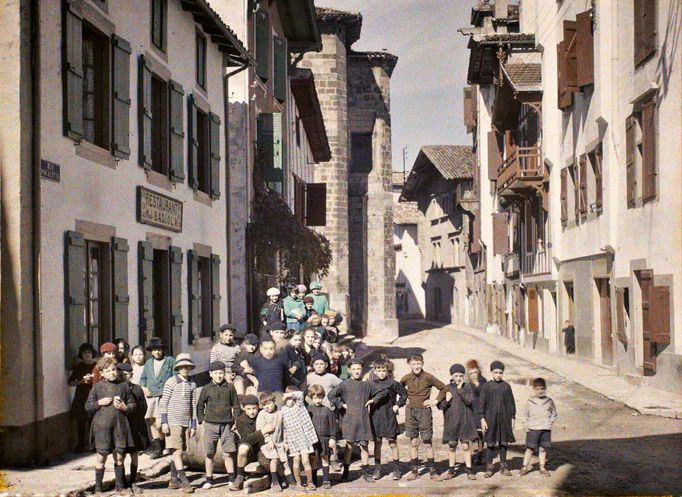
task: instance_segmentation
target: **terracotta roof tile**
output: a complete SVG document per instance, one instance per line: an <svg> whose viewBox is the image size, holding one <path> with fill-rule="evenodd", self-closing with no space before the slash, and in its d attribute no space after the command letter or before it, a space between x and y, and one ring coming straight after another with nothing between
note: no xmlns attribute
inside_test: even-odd
<svg viewBox="0 0 682 497"><path fill-rule="evenodd" d="M394 211L393 222L397 225L418 224L418 220L421 215L416 202L399 202L394 204Z"/></svg>
<svg viewBox="0 0 682 497"><path fill-rule="evenodd" d="M430 145L421 147L421 151L436 168L445 179L467 179L472 178L472 147L461 145Z"/></svg>
<svg viewBox="0 0 682 497"><path fill-rule="evenodd" d="M508 78L512 84L517 90L522 89L525 87L539 87L542 82L542 77L541 64L537 63L515 63L504 65L504 70Z"/></svg>

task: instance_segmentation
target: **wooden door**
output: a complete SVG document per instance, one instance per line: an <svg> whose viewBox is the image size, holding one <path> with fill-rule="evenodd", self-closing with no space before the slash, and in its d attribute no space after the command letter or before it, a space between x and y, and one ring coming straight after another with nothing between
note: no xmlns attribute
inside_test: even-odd
<svg viewBox="0 0 682 497"><path fill-rule="evenodd" d="M606 365L613 365L613 346L611 320L611 300L609 280L606 278L601 278L596 280L599 292L600 306L600 319L601 339L602 363Z"/></svg>
<svg viewBox="0 0 682 497"><path fill-rule="evenodd" d="M537 333L539 330L538 307L538 298L537 289L534 287L528 287L527 293L528 299L528 331L532 333Z"/></svg>

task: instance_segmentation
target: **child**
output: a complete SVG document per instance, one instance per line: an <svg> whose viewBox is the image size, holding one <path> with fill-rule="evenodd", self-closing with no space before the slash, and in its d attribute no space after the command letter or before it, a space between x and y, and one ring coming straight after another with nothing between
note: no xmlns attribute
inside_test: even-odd
<svg viewBox="0 0 682 497"><path fill-rule="evenodd" d="M261 453L269 460L269 467L271 479L271 491L278 493L283 490L278 474L278 467L280 460L284 468L284 473L290 486L296 485L288 462L287 453L283 445L282 413L277 409L277 405L275 401L275 395L271 392L262 392L259 396L261 410L258 414L256 420L256 430L260 430L266 426L273 426L274 432L263 435L264 443L260 449Z"/></svg>
<svg viewBox="0 0 682 497"><path fill-rule="evenodd" d="M377 481L382 477L381 466L381 456L382 442L384 438L388 440L393 463L392 474L393 480L399 480L401 476L399 466L399 454L397 442L397 437L400 432L397 419L398 410L406 404L407 398L407 391L403 385L395 380L389 373L391 369L387 360L381 359L374 362L373 371L375 378L370 382L379 389L384 390L387 394L384 400L374 403L370 416L374 437L374 450L375 470L372 478Z"/></svg>
<svg viewBox="0 0 682 497"><path fill-rule="evenodd" d="M328 394L329 399L334 406L345 411L342 422L342 433L347 445L344 455L342 481L348 481L352 449L356 444L360 446L362 465L362 477L365 482L371 483L375 481L369 473L368 468L369 457L368 448L368 442L373 439L369 412L367 408L373 404L383 402L389 393L374 384L362 381L363 365L359 359L352 359L349 364L350 378L344 381Z"/></svg>
<svg viewBox="0 0 682 497"><path fill-rule="evenodd" d="M308 394L311 403L308 407L308 412L311 418L319 441L316 445L316 456L318 459L317 467L322 467L323 479L322 484L325 489L331 488L331 484L329 476L329 460L333 441L335 440L337 432L337 423L335 414L329 407L324 405L326 398L326 391L320 384L313 384L308 387ZM314 477L315 483L317 486L317 470L315 470Z"/></svg>
<svg viewBox="0 0 682 497"><path fill-rule="evenodd" d="M335 343L338 341L339 331L338 327L336 325L336 318L337 314L336 311L328 310L321 318L321 325L325 328L326 332L326 341L330 343Z"/></svg>
<svg viewBox="0 0 682 497"><path fill-rule="evenodd" d="M258 398L254 395L245 395L241 400L241 404L243 412L237 419L236 424L236 432L239 438L237 457L237 475L234 481L230 483L229 491L238 491L243 489L245 478L245 468L248 463L259 458L260 448L265 444L264 435L274 432L274 426L270 425L264 426L260 430L256 430L256 419L259 412L259 403ZM261 463L266 469L269 465L269 462L263 457Z"/></svg>
<svg viewBox="0 0 682 497"><path fill-rule="evenodd" d="M313 297L314 301L313 307L317 314L322 315L329 309L329 305L326 296L321 294L322 285L318 282L314 282L310 284L311 294L307 295Z"/></svg>
<svg viewBox="0 0 682 497"><path fill-rule="evenodd" d="M206 456L205 461L205 468L206 474L203 489L212 489L213 481L213 460L215 456L218 442L220 442L229 481L233 481L235 477L234 458L237 451L234 434L232 430L235 421L241 414L241 409L238 398L238 394L233 384L225 380L227 374L232 374L232 370L221 361L212 361L209 366L209 375L212 381L202 388L198 401L197 410L198 424L203 423L203 437Z"/></svg>
<svg viewBox="0 0 682 497"><path fill-rule="evenodd" d="M313 307L315 302L313 296L309 295L303 299L304 309L303 315L301 321L302 324L308 323L311 317L318 314Z"/></svg>
<svg viewBox="0 0 682 497"><path fill-rule="evenodd" d="M348 347L338 344L334 344L332 347L332 351L329 369L329 372L336 375L341 380L345 380L349 378L348 368L346 362L344 358L344 350Z"/></svg>
<svg viewBox="0 0 682 497"><path fill-rule="evenodd" d="M211 348L209 363L219 361L225 364L225 367L233 370L236 364L237 358L241 351L240 346L235 343L234 339L236 327L228 323L220 327L219 331L220 341ZM236 390L239 395L243 395L245 391L244 379L240 377L235 377L233 383Z"/></svg>
<svg viewBox="0 0 682 497"><path fill-rule="evenodd" d="M117 358L118 348L114 343L110 342L104 342L100 347L100 353L102 358L114 358L119 362ZM100 372L96 364L92 370L92 376L93 374L92 383L93 387L101 379Z"/></svg>
<svg viewBox="0 0 682 497"><path fill-rule="evenodd" d="M118 363L117 367L119 374L119 381L127 382L129 392L136 404L135 410L127 413L127 416L133 439L133 446L128 449L130 456L130 469L128 483L128 487L136 492L138 490L135 483L137 476L139 453L147 450L150 444L148 430L146 423L145 416L147 406L144 393L139 385L132 383L133 369L130 363Z"/></svg>
<svg viewBox="0 0 682 497"><path fill-rule="evenodd" d="M309 322L310 327L317 333L320 338L322 342L326 341L326 328L322 325L322 321L320 315L314 315L310 317Z"/></svg>
<svg viewBox="0 0 682 497"><path fill-rule="evenodd" d="M139 385L142 373L144 369L145 361L145 353L143 345L136 345L132 350L130 355L131 361L130 361L132 368L133 373L130 381L135 384Z"/></svg>
<svg viewBox="0 0 682 497"><path fill-rule="evenodd" d="M290 285L288 289L289 295L284 299L283 304L284 313L286 320L287 329L293 329L297 332L301 326L301 319L303 318L305 307L302 301L300 293L297 285Z"/></svg>
<svg viewBox="0 0 682 497"><path fill-rule="evenodd" d="M480 423L481 419L480 410L480 393L483 386L486 382L486 378L481 375L480 368L476 360L472 359L466 363L466 368L468 372L468 379L473 395L472 409L474 413L474 419L476 424L478 435L477 441L478 449L476 456L476 464L479 465L483 464L482 457L484 451L483 434Z"/></svg>
<svg viewBox="0 0 682 497"><path fill-rule="evenodd" d="M506 463L507 446L515 441L513 431L516 412L516 405L510 385L502 379L505 367L502 362L497 360L492 362L490 367L492 380L485 383L481 390L480 401L481 424L487 445L486 456L487 467L484 477L489 478L494 474L493 463L495 453L499 451L500 461L500 472L507 477L512 475Z"/></svg>
<svg viewBox="0 0 682 497"><path fill-rule="evenodd" d="M302 349L303 336L301 332L295 332L289 340L289 343L282 353L286 359L289 374L288 379L290 384L299 387L305 382L307 374L307 369L306 358Z"/></svg>
<svg viewBox="0 0 682 497"><path fill-rule="evenodd" d="M564 343L566 354L569 355L575 354L575 329L569 320L566 320L562 329L562 333L564 334Z"/></svg>
<svg viewBox="0 0 682 497"><path fill-rule="evenodd" d="M279 406L281 402L285 381L288 370L286 360L282 355L275 355L275 342L271 339L264 339L260 345L260 355L253 356L249 361L249 365L253 371L258 384L257 390L259 393L267 391L275 393Z"/></svg>
<svg viewBox="0 0 682 497"><path fill-rule="evenodd" d="M165 382L173 376L175 361L173 357L165 355L166 347L161 338L153 337L145 349L150 352L152 357L146 362L139 383L145 394L147 402L147 411L145 416L152 438L149 455L152 460L162 457L164 435L161 430L161 419L159 411L159 403L162 395Z"/></svg>
<svg viewBox="0 0 682 497"><path fill-rule="evenodd" d="M446 385L431 374L423 370L424 361L423 356L417 354L409 357L407 361L412 371L401 379L401 383L407 388L408 396L408 403L405 413L405 434L410 440L411 464L412 468L406 479L411 482L419 477L419 462L418 458L420 438L426 448L427 458L427 465L431 479L437 481L441 480L434 465L434 452L432 443L433 429L432 407L445 397L447 390ZM430 399L432 387L439 390L439 397L435 400Z"/></svg>
<svg viewBox="0 0 682 497"><path fill-rule="evenodd" d="M125 452L130 448L135 446L126 413L132 413L136 406L135 402L126 383L118 381L117 361L112 357L100 358L97 364L102 380L93 387L89 394L85 407L92 419L90 435L91 443L97 454L95 469L95 493L102 493L102 483L107 456L113 453L114 458L115 488L116 492L124 491L125 485L123 459Z"/></svg>
<svg viewBox="0 0 682 497"><path fill-rule="evenodd" d="M174 367L177 374L168 379L164 385L163 392L159 405L163 433L168 436L167 445L172 457L170 465L171 478L169 482L168 488L173 489L182 488L183 493L193 493L194 491L185 473L182 458L183 452L187 450L187 440L193 437L196 432L197 424L197 405L196 386L195 382L189 379L189 372L196 367L188 353L180 353L177 357Z"/></svg>
<svg viewBox="0 0 682 497"><path fill-rule="evenodd" d="M523 467L520 472L520 476L525 476L529 472L531 458L534 450L538 449L539 454L540 474L550 477L550 472L546 469L547 451L551 444L551 430L553 425L557 418L557 411L553 400L546 395L546 381L542 378L538 378L533 381L534 395L529 398L525 407L525 426L527 434L526 441L526 449L523 461Z"/></svg>
<svg viewBox="0 0 682 497"><path fill-rule="evenodd" d="M451 380L448 394L445 399L439 402L438 408L443 410L444 419L443 434L443 442L449 446L449 468L443 479L449 480L455 477L456 455L457 445L461 444L465 459L467 478L474 481L476 477L472 469L472 459L470 442L478 438L472 407L473 399L473 393L469 385L464 382L465 372L464 366L460 364L453 364L450 368Z"/></svg>
<svg viewBox="0 0 682 497"><path fill-rule="evenodd" d="M312 357L316 354L318 350L315 346L315 341L318 336L314 329L308 326L308 327L304 329L303 339L304 339L303 349L307 367L308 371L312 370L311 364Z"/></svg>
<svg viewBox="0 0 682 497"><path fill-rule="evenodd" d="M277 322L273 324L269 331L269 337L275 342L276 350L278 353L285 349L288 344L286 337L287 333L287 329L284 323Z"/></svg>
<svg viewBox="0 0 682 497"><path fill-rule="evenodd" d="M125 339L121 338L117 338L112 342L117 346L117 350L115 355L119 363L130 363L129 352L130 354L130 346Z"/></svg>
<svg viewBox="0 0 682 497"><path fill-rule="evenodd" d="M233 371L240 375L244 380L245 394L249 389L249 393L255 392L254 386L257 383L252 369L249 365L249 360L253 357L258 354L259 342L257 335L253 334L248 334L242 339L241 350L235 361L236 363L233 369Z"/></svg>
<svg viewBox="0 0 682 497"><path fill-rule="evenodd" d="M267 290L268 301L262 306L260 313L262 325L261 338L265 337L268 329L269 331L275 323L285 323L285 318L283 305L280 301L280 289L273 287Z"/></svg>
<svg viewBox="0 0 682 497"><path fill-rule="evenodd" d="M313 371L309 373L306 378L306 387L304 391L315 385L322 387L325 392L329 392L343 381L335 375L327 372L329 362L329 358L323 353L319 352L311 358ZM336 470L338 463L336 438L340 435L337 421L336 429L329 443L331 452L331 461ZM326 394L322 400L322 404L336 414L334 406L330 402Z"/></svg>
<svg viewBox="0 0 682 497"><path fill-rule="evenodd" d="M94 347L88 343L84 343L80 345L78 355L79 362L74 365L68 380L68 386L75 386L75 392L72 403L70 413L70 418L76 421L78 440L77 452L82 453L87 449L88 441L87 443L90 419L85 408L85 404L92 388L93 370L95 351Z"/></svg>
<svg viewBox="0 0 682 497"><path fill-rule="evenodd" d="M302 462L306 477L306 487L308 491L316 489L312 476L312 468L309 455L314 454L314 445L319 441L311 419L304 405L302 392L293 386L288 386L284 396L285 404L282 408L282 422L284 442L286 444L289 455L293 457L293 470L297 485L301 485L300 466Z"/></svg>

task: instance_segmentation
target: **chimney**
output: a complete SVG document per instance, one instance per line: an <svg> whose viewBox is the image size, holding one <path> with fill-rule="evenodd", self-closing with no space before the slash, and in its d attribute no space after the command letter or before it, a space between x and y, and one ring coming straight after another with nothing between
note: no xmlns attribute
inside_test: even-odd
<svg viewBox="0 0 682 497"><path fill-rule="evenodd" d="M494 17L496 21L496 32L501 33L507 33L508 4L508 0L496 0L494 7Z"/></svg>

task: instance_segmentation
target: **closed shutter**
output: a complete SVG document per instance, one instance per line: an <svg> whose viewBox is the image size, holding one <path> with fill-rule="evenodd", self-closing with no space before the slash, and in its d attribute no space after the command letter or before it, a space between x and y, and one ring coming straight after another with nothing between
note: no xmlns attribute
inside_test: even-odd
<svg viewBox="0 0 682 497"><path fill-rule="evenodd" d="M182 268L183 256L181 248L173 246L169 247L170 267L170 299L172 352L175 356L182 351L182 326L183 322L182 307Z"/></svg>
<svg viewBox="0 0 682 497"><path fill-rule="evenodd" d="M86 242L80 233L68 230L65 234L65 289L66 303L65 352L66 366L70 368L77 355L80 344L88 341L85 319L86 289Z"/></svg>
<svg viewBox="0 0 682 497"><path fill-rule="evenodd" d="M82 54L83 50L82 37L82 15L79 1L72 0L65 0L63 35L62 46L64 88L63 93L63 108L64 130L65 136L77 140L83 137L83 75Z"/></svg>
<svg viewBox="0 0 682 497"><path fill-rule="evenodd" d="M642 140L642 197L644 201L656 198L656 107L655 100L652 99L642 104L641 116Z"/></svg>
<svg viewBox="0 0 682 497"><path fill-rule="evenodd" d="M493 215L493 240L494 254L505 254L509 253L508 221L508 217L507 213L497 213Z"/></svg>
<svg viewBox="0 0 682 497"><path fill-rule="evenodd" d="M463 89L464 116L464 123L467 128L467 132L471 132L476 123L475 120L474 103L473 96L474 94L473 87L470 86Z"/></svg>
<svg viewBox="0 0 682 497"><path fill-rule="evenodd" d="M189 95L188 102L188 140L189 144L188 159L188 182L190 187L194 189L198 188L199 147L198 132L198 118L197 114L198 110L195 103L193 95Z"/></svg>
<svg viewBox="0 0 682 497"><path fill-rule="evenodd" d="M112 154L117 157L121 158L128 159L130 155L129 130L129 112L131 103L130 92L130 62L131 48L129 43L115 34L112 39L113 49L113 71L112 84L113 88L112 101L112 117L113 127Z"/></svg>
<svg viewBox="0 0 682 497"><path fill-rule="evenodd" d="M578 70L577 47L577 25L576 21L572 21L564 20L563 24L564 32L564 39L566 54L566 90L572 92L579 92L577 72Z"/></svg>
<svg viewBox="0 0 682 497"><path fill-rule="evenodd" d="M283 159L282 126L282 113L262 113L258 115L257 132L257 140L259 159L263 176L266 182L283 182Z"/></svg>
<svg viewBox="0 0 682 497"><path fill-rule="evenodd" d="M152 169L152 73L150 65L143 55L140 55L139 62L139 78L138 82L139 102L139 161L141 166L146 170Z"/></svg>
<svg viewBox="0 0 682 497"><path fill-rule="evenodd" d="M661 344L670 344L671 339L670 332L670 288L666 286L655 286L653 289L651 303L651 316L652 320L651 333L651 341Z"/></svg>
<svg viewBox="0 0 682 497"><path fill-rule="evenodd" d="M656 49L656 6L657 2L653 0L634 0L634 62L636 66L646 60Z"/></svg>
<svg viewBox="0 0 682 497"><path fill-rule="evenodd" d="M220 270L221 260L219 254L211 254L210 260L211 276L211 290L212 312L212 329L213 337L217 340L219 333L219 329L221 325L220 314L221 297L220 286Z"/></svg>
<svg viewBox="0 0 682 497"><path fill-rule="evenodd" d="M127 240L120 238L112 238L112 265L113 287L113 335L129 341L129 323L128 316L130 300L128 290L128 258L129 246Z"/></svg>
<svg viewBox="0 0 682 497"><path fill-rule="evenodd" d="M273 46L274 92L274 96L282 103L286 98L287 68L287 54L285 41L280 38L275 36L273 39Z"/></svg>
<svg viewBox="0 0 682 497"><path fill-rule="evenodd" d="M184 90L182 85L172 80L169 83L169 105L170 127L170 180L176 182L183 182L185 178L184 165L184 140L185 136L184 129Z"/></svg>
<svg viewBox="0 0 682 497"><path fill-rule="evenodd" d="M306 214L306 226L326 226L326 215L327 211L326 207L327 199L327 187L326 183L309 183L305 186L306 190L306 206L305 210Z"/></svg>
<svg viewBox="0 0 682 497"><path fill-rule="evenodd" d="M188 343L192 346L194 338L201 336L200 328L201 324L199 320L199 309L201 297L199 290L199 259L197 253L193 250L188 250L187 258L188 264L188 293L189 315L188 338Z"/></svg>
<svg viewBox="0 0 682 497"><path fill-rule="evenodd" d="M567 207L567 169L562 167L561 172L561 194L560 198L561 204L561 221L562 225L566 225L568 220Z"/></svg>
<svg viewBox="0 0 682 497"><path fill-rule="evenodd" d="M587 155L583 154L580 158L579 162L580 170L579 172L580 174L579 182L580 186L580 191L579 195L580 199L580 214L584 216L587 214L588 207L587 196Z"/></svg>
<svg viewBox="0 0 682 497"><path fill-rule="evenodd" d="M577 84L581 88L594 83L594 45L592 15L592 11L586 11L576 15L577 31L576 41L577 59L578 63L577 68Z"/></svg>
<svg viewBox="0 0 682 497"><path fill-rule="evenodd" d="M635 163L636 147L636 121L635 117L631 115L626 118L626 190L627 206L634 206L636 195L636 185L637 181L636 176L636 167Z"/></svg>
<svg viewBox="0 0 682 497"><path fill-rule="evenodd" d="M211 198L216 199L220 198L221 194L220 181L221 159L220 148L220 142L221 119L217 114L209 113L210 131L210 176L211 180L210 185L210 194Z"/></svg>
<svg viewBox="0 0 682 497"><path fill-rule="evenodd" d="M538 300L538 296L537 291L535 287L528 287L527 295L528 299L528 331L532 333L536 333L539 331Z"/></svg>
<svg viewBox="0 0 682 497"><path fill-rule="evenodd" d="M562 41L557 46L557 67L558 101L558 107L560 110L564 110L571 106L573 102L573 93L567 90L567 63L568 65L566 46L567 45L566 41Z"/></svg>
<svg viewBox="0 0 682 497"><path fill-rule="evenodd" d="M488 179L493 181L497 179L497 172L503 161L502 154L500 147L500 135L498 131L494 130L488 132Z"/></svg>
<svg viewBox="0 0 682 497"><path fill-rule="evenodd" d="M627 345L627 336L625 330L625 301L624 297L625 291L623 288L616 288L616 310L617 338L623 345Z"/></svg>
<svg viewBox="0 0 682 497"><path fill-rule="evenodd" d="M256 56L256 74L263 80L267 80L269 76L268 64L269 58L270 32L268 19L266 14L264 11L265 6L261 5L259 10L255 14L255 34ZM263 3L267 6L267 1Z"/></svg>
<svg viewBox="0 0 682 497"><path fill-rule="evenodd" d="M140 341L148 342L154 335L153 302L153 268L154 252L151 243L144 241L140 241L138 245L138 272L139 282L138 286L139 298L139 317Z"/></svg>

